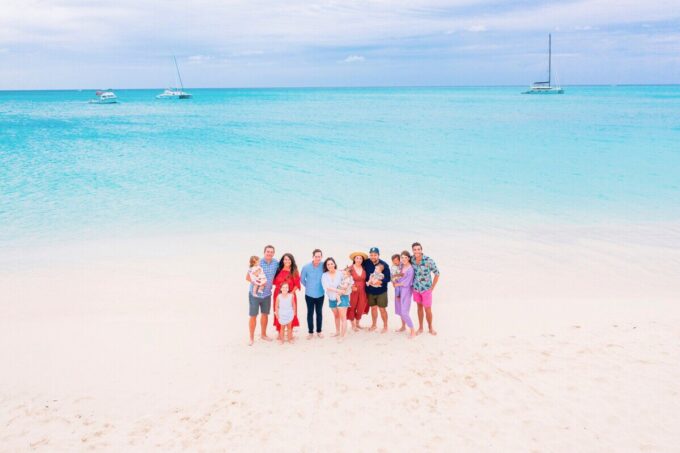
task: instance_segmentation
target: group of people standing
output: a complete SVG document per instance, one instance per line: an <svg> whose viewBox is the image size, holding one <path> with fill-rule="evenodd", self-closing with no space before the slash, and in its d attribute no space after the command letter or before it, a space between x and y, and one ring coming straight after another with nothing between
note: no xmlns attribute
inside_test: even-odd
<svg viewBox="0 0 680 453"><path fill-rule="evenodd" d="M378 316L382 322L382 333L388 332L388 286L391 282L394 289L395 313L401 318L402 324L397 332L409 331L409 339L421 334L426 320L430 334L436 335L432 322L432 293L438 282L440 273L434 260L424 255L420 243L412 243L412 253L406 250L392 256L392 267L380 258L380 250L373 246L368 253L356 252L350 254L351 263L340 270L335 260L331 257L324 259L321 249L315 249L312 253L312 260L299 271L293 255L287 252L278 260L274 258L275 248L271 245L265 246L263 258L252 256L246 279L249 283L249 344L253 345L258 314L260 318L261 340L272 341L266 332L273 301L274 323L280 342L294 342L293 329L300 325L297 314L298 308L297 294L304 286L307 311L308 339L323 338L323 306L326 296L334 316L335 332L332 336L342 341L346 334L349 320L353 331L362 330L361 317L370 313L372 323L368 331L378 330ZM417 331L409 314L412 301L417 303L419 327Z"/></svg>

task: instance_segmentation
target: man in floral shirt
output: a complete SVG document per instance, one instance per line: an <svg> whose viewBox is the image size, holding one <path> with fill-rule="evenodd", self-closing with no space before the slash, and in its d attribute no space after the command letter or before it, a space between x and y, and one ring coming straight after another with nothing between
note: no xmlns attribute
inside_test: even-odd
<svg viewBox="0 0 680 453"><path fill-rule="evenodd" d="M413 299L417 304L418 310L419 328L415 335L420 335L423 331L423 322L424 316L426 317L430 334L435 335L437 334L432 325L432 293L437 284L440 274L436 264L430 257L423 255L421 243L416 242L412 244L413 255L411 262L414 269L413 292ZM431 278L434 274L434 279Z"/></svg>

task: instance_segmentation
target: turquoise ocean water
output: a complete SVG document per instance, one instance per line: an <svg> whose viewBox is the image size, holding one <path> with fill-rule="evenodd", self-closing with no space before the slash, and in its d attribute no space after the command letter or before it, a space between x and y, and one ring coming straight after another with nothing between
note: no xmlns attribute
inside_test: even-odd
<svg viewBox="0 0 680 453"><path fill-rule="evenodd" d="M522 87L466 88L196 89L192 101L163 101L153 98L161 90L115 90L121 102L116 105L89 105L93 91L0 92L0 244L37 243L68 239L173 230L183 231L240 228L281 230L333 226L340 228L429 226L445 228L487 222L502 224L523 219L533 222L584 224L676 221L680 219L680 86L628 86L620 87L570 87L563 96L521 96Z"/></svg>

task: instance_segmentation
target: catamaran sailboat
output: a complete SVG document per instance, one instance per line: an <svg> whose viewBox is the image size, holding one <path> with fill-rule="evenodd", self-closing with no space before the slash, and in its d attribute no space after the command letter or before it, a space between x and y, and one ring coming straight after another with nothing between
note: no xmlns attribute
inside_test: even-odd
<svg viewBox="0 0 680 453"><path fill-rule="evenodd" d="M191 99L192 95L184 91L183 84L177 61L175 56L173 56L174 61L176 68L177 74L180 84L181 89L173 88L166 89L164 92L156 96L157 99Z"/></svg>
<svg viewBox="0 0 680 453"><path fill-rule="evenodd" d="M534 82L531 87L526 91L522 94L563 94L564 90L559 86L553 86L551 83L552 76L551 71L551 36L549 33L549 46L548 77L548 81L538 82Z"/></svg>

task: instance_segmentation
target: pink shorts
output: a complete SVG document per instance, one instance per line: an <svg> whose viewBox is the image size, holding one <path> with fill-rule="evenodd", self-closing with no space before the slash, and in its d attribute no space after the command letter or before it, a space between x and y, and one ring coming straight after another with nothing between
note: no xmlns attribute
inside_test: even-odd
<svg viewBox="0 0 680 453"><path fill-rule="evenodd" d="M413 291L413 299L416 303L428 308L432 306L432 289L423 292Z"/></svg>

